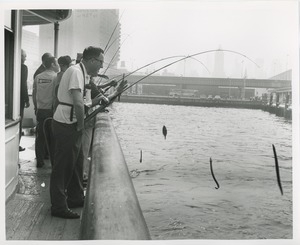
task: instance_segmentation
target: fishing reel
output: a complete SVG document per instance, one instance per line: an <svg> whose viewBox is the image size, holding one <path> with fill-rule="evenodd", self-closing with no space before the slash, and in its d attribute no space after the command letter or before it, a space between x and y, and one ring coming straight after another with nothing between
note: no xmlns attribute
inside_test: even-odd
<svg viewBox="0 0 300 245"><path fill-rule="evenodd" d="M100 100L99 105L105 105L109 104L110 101L109 98L103 95L103 98Z"/></svg>

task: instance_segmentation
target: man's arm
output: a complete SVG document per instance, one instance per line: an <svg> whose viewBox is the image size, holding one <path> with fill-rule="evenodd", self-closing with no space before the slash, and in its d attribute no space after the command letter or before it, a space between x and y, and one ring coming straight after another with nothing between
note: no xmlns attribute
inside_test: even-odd
<svg viewBox="0 0 300 245"><path fill-rule="evenodd" d="M115 90L112 94L107 97L109 98L107 99L112 100L110 99L116 96L122 92L125 88L127 85L127 80L122 80L117 86Z"/></svg>
<svg viewBox="0 0 300 245"><path fill-rule="evenodd" d="M84 129L84 106L83 97L80 89L72 89L70 90L73 101L75 116L76 114L77 124L77 131L80 131Z"/></svg>

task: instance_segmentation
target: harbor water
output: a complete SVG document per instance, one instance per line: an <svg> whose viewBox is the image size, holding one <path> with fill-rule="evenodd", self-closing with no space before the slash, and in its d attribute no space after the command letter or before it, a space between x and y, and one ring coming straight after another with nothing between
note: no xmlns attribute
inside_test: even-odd
<svg viewBox="0 0 300 245"><path fill-rule="evenodd" d="M264 111L260 110L162 105L124 103L120 102L113 104L109 110L122 148L141 208L153 240L198 239L289 239L293 238L292 181L292 122ZM281 196L277 181L272 143L276 148L283 191ZM212 161L213 171L219 186L218 190L210 170L210 157ZM163 124L167 129L167 135L165 140L162 131Z"/></svg>

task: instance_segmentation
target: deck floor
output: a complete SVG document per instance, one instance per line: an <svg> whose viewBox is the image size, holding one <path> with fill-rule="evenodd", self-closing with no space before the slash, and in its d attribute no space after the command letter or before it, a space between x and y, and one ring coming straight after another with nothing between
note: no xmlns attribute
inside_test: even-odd
<svg viewBox="0 0 300 245"><path fill-rule="evenodd" d="M46 160L43 168L36 168L34 148L34 136L23 136L21 139L21 145L27 149L19 154L19 162L20 166L19 171L19 187L14 196L7 201L6 206L6 240L79 240L80 219L64 219L51 216L50 207L50 200L49 187L51 168L50 160ZM83 212L81 208L72 209L79 213Z"/></svg>

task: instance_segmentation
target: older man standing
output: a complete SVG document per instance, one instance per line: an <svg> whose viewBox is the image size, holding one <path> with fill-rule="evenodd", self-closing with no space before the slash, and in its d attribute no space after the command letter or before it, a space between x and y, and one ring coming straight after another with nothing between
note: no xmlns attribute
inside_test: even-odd
<svg viewBox="0 0 300 245"><path fill-rule="evenodd" d="M20 113L21 119L20 123L19 136L20 141L21 141L22 131L22 121L24 114L24 108L28 108L30 106L28 92L27 83L28 73L28 69L26 65L25 66L26 57L27 57L26 53L22 48L21 53L21 87L20 106ZM19 147L19 151L23 151L26 149L20 146Z"/></svg>
<svg viewBox="0 0 300 245"><path fill-rule="evenodd" d="M35 72L33 78L35 79L36 76L46 70L45 63L46 59L50 57L52 57L54 56L50 53L44 53L41 58L42 59L42 63Z"/></svg>
<svg viewBox="0 0 300 245"><path fill-rule="evenodd" d="M84 127L84 109L85 85L89 83L90 76L97 76L99 71L103 66L104 59L103 50L100 48L90 46L84 50L82 60L80 63L70 67L66 70L62 77L58 91L58 96L59 104L54 114L52 122L52 127L55 139L55 147L54 162L51 175L50 182L51 212L52 216L71 219L75 219L81 216L68 208L83 207L84 203L84 195L82 183L83 152L82 151L82 135ZM92 100L92 106L99 104L102 98L98 96ZM124 85L122 84L117 88L116 93L122 90Z"/></svg>
<svg viewBox="0 0 300 245"><path fill-rule="evenodd" d="M54 86L54 81L56 77L56 73L59 72L59 66L57 61L55 57L48 57L45 61L44 65L45 65L46 70L36 76L34 80L33 87L33 95L32 93L33 98L34 108L36 112L36 120L37 118L35 149L37 165L38 168L43 167L44 163L45 147L45 137L43 129L43 125L46 118L53 116Z"/></svg>

